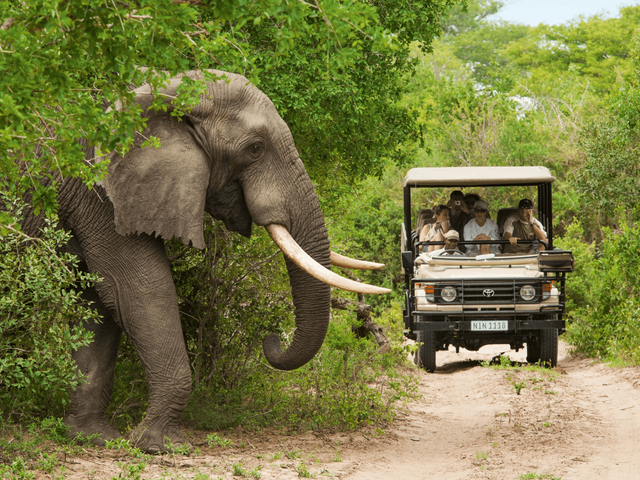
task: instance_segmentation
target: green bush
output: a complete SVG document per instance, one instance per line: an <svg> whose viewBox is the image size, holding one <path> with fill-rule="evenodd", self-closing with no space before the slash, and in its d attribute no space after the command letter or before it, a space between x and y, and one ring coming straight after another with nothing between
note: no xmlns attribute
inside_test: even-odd
<svg viewBox="0 0 640 480"><path fill-rule="evenodd" d="M74 255L55 252L69 240L69 234L55 229L57 218L49 217L40 239L30 239L20 232L17 225L8 225L0 235L0 413L6 416L35 416L60 415L69 404L69 391L81 381L71 356L72 351L90 343L92 335L77 325L82 321L95 318L98 314L80 301L79 290L92 284L96 277L77 271L78 260ZM15 218L20 216L20 207L4 199Z"/></svg>
<svg viewBox="0 0 640 480"><path fill-rule="evenodd" d="M580 226L576 224L570 228L567 235L560 243L561 247L572 249L576 258L576 271L570 275L567 287L568 302L568 320L567 339L578 351L590 356L632 365L640 364L640 227L622 223L620 230L603 229L604 241L596 248L591 245L582 244L579 240Z"/></svg>
<svg viewBox="0 0 640 480"><path fill-rule="evenodd" d="M390 353L383 355L377 353L377 345L369 339L357 339L352 330L355 314L335 311L323 347L313 360L301 368L290 372L283 372L272 369L257 351L243 383L232 389L225 389L218 385L210 387L201 382L192 395L185 418L197 428L218 429L241 424L246 427L276 426L286 431L299 431L326 429L351 430L365 425L385 424L393 420L396 401L411 397L416 390L415 378L409 373L401 373L406 354L397 344ZM400 330L399 325L392 326Z"/></svg>

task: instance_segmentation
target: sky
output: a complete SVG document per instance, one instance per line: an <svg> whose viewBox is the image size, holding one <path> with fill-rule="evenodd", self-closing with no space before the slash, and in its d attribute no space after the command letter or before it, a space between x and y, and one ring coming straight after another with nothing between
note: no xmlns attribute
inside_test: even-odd
<svg viewBox="0 0 640 480"><path fill-rule="evenodd" d="M505 7L489 19L503 20L535 26L540 23L551 24L558 24L565 23L581 15L590 16L595 14L608 12L610 17L617 16L620 7L638 4L640 2L632 0L623 1L619 0L505 0Z"/></svg>

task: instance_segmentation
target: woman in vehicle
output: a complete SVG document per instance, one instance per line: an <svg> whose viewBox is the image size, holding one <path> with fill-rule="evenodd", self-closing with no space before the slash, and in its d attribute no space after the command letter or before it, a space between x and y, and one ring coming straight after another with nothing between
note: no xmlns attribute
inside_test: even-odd
<svg viewBox="0 0 640 480"><path fill-rule="evenodd" d="M500 240L499 230L496 222L489 218L487 218L488 214L488 206L485 201L479 200L475 202L472 212L475 214L475 218L469 221L464 228L464 239L469 240L481 241L479 240ZM467 256L475 256L481 254L487 254L491 253L498 254L500 253L499 245L495 244L482 244L480 245L467 245Z"/></svg>
<svg viewBox="0 0 640 480"><path fill-rule="evenodd" d="M419 242L428 241L444 241L444 234L448 232L450 228L449 215L450 214L449 207L441 204L435 207L434 211L435 215L435 223L427 224L421 229L419 237ZM429 245L428 250L429 252L441 248L439 245Z"/></svg>

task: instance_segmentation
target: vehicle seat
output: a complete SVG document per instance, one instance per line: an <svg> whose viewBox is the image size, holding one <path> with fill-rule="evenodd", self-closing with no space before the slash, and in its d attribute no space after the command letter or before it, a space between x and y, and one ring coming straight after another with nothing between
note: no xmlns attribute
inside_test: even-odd
<svg viewBox="0 0 640 480"><path fill-rule="evenodd" d="M509 217L513 215L517 215L518 211L518 207L508 208L503 208L498 211L497 219L497 223L499 230L500 236L502 237L504 233L504 226L505 220Z"/></svg>
<svg viewBox="0 0 640 480"><path fill-rule="evenodd" d="M513 215L518 215L518 207L509 208L503 208L498 211L497 218L497 223L499 230L500 238L503 238L504 230L504 224L507 218ZM500 246L500 251L504 254L505 246L506 245L502 244Z"/></svg>

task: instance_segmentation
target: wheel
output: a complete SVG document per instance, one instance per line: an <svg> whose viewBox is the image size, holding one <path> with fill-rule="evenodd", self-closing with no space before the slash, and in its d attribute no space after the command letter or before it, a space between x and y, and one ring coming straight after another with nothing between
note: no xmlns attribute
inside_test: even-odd
<svg viewBox="0 0 640 480"><path fill-rule="evenodd" d="M419 348L415 355L414 362L428 372L434 372L436 367L436 353L437 349L436 344L436 332L420 331L419 330L418 335Z"/></svg>
<svg viewBox="0 0 640 480"><path fill-rule="evenodd" d="M540 331L540 358L545 366L554 367L557 365L558 348L558 329L545 329Z"/></svg>
<svg viewBox="0 0 640 480"><path fill-rule="evenodd" d="M535 364L539 363L540 357L540 346L539 339L535 339L527 342L526 344L527 350L527 355L526 359L528 363Z"/></svg>

